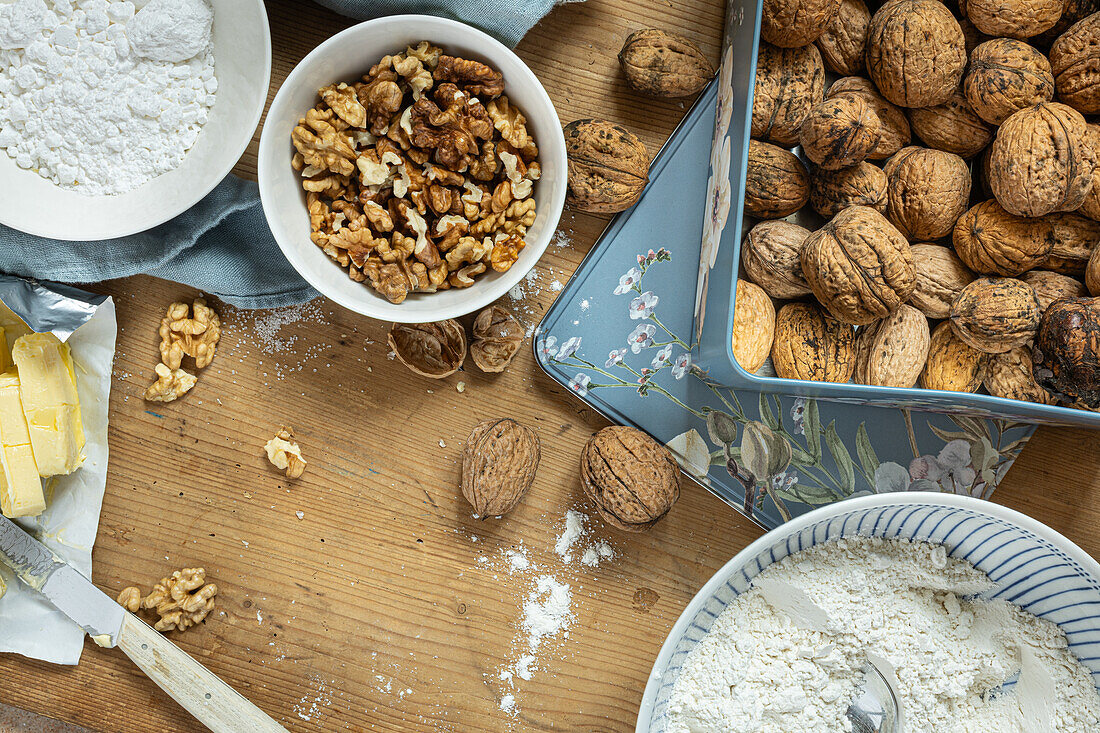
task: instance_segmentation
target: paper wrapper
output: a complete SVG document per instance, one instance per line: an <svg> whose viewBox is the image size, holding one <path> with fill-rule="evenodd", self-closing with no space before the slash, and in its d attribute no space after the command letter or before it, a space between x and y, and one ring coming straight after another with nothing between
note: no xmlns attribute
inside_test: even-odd
<svg viewBox="0 0 1100 733"><path fill-rule="evenodd" d="M86 440L84 465L71 475L46 479L47 509L40 517L15 520L85 576L91 577L91 559L105 487L108 458L108 408L116 335L115 307L111 299L61 285L35 282L0 274L0 301L37 333L49 331L71 345ZM0 565L0 571L8 590L0 600L0 652L13 652L49 662L73 665L78 663L83 646L84 631L33 591L21 585L5 566ZM0 307L0 323L11 322L12 315Z"/></svg>

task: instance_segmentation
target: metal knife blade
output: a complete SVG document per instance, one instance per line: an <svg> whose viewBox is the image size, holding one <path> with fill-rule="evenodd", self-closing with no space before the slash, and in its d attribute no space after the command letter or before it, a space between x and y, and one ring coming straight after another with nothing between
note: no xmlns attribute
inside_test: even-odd
<svg viewBox="0 0 1100 733"><path fill-rule="evenodd" d="M115 646L125 617L125 610L97 588L74 568L66 563L8 518L0 516L0 561L9 566L24 584L37 591L82 628L101 646Z"/></svg>

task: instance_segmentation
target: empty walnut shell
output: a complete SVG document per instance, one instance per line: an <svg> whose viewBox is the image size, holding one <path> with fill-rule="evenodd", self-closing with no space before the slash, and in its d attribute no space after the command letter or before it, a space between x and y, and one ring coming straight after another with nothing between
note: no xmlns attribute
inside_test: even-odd
<svg viewBox="0 0 1100 733"><path fill-rule="evenodd" d="M781 220L759 222L751 229L743 242L741 251L742 263L749 278L767 292L771 297L781 300L786 300L805 296L811 292L802 272L800 256L801 247L811 232L796 224Z"/></svg>
<svg viewBox="0 0 1100 733"><path fill-rule="evenodd" d="M868 385L907 388L914 386L926 362L930 341L928 318L915 308L903 303L895 312L858 330L855 343L855 367L853 378L855 382Z"/></svg>
<svg viewBox="0 0 1100 733"><path fill-rule="evenodd" d="M799 139L806 157L825 170L833 170L854 165L866 159L874 149L882 133L882 125L872 107L861 97L853 95L840 95L814 106L810 111L800 130Z"/></svg>
<svg viewBox="0 0 1100 733"><path fill-rule="evenodd" d="M787 147L797 144L800 128L811 108L823 99L825 73L819 50L813 45L789 49L781 48L763 42L759 45L752 112L751 137L764 140Z"/></svg>
<svg viewBox="0 0 1100 733"><path fill-rule="evenodd" d="M993 144L990 159L990 183L996 198L1007 211L1022 216L1036 217L1053 212L1074 210L1081 206L1091 186L1096 159L1094 151L1087 143L1085 122L1080 113L1065 104L1046 102L1015 112L1000 126Z"/></svg>
<svg viewBox="0 0 1100 733"><path fill-rule="evenodd" d="M615 213L630 207L640 198L648 181L649 157L646 148L639 138L621 126L606 121L587 119L570 122L564 129L568 162L568 189L565 204L579 210L596 213Z"/></svg>
<svg viewBox="0 0 1100 733"><path fill-rule="evenodd" d="M993 396L1051 405L1057 403L1057 399L1037 383L1034 374L1032 349L1027 346L1020 346L1003 353L993 355L989 357L987 372L984 382L987 391Z"/></svg>
<svg viewBox="0 0 1100 733"><path fill-rule="evenodd" d="M986 149L993 138L993 131L972 109L961 91L956 91L945 103L930 107L918 108L909 110L909 118L912 130L928 147L959 155L964 158L971 158Z"/></svg>
<svg viewBox="0 0 1100 733"><path fill-rule="evenodd" d="M920 378L920 383L923 388L973 393L981 386L986 374L988 355L974 349L958 337L948 322L944 321L938 325L931 335L927 361Z"/></svg>
<svg viewBox="0 0 1100 733"><path fill-rule="evenodd" d="M1050 50L1050 58L1058 99L1085 114L1094 114L1100 111L1100 16L1094 13L1071 26L1054 42Z"/></svg>
<svg viewBox="0 0 1100 733"><path fill-rule="evenodd" d="M966 210L970 195L971 180L969 167L960 156L942 151L912 146L903 149L888 160L883 168L888 180L887 218L907 238L915 240L936 240L951 234L957 220Z"/></svg>
<svg viewBox="0 0 1100 733"><path fill-rule="evenodd" d="M803 272L811 289L818 300L834 317L844 322L859 325L868 324L893 312L909 298L915 286L915 269L909 244L902 234L880 213L868 207L854 206L844 210L806 240L801 253Z"/></svg>
<svg viewBox="0 0 1100 733"><path fill-rule="evenodd" d="M1054 99L1054 79L1049 61L1037 50L1024 42L1008 38L996 38L979 45L970 56L970 64L964 80L964 91L970 107L985 121L998 126L1015 112L1030 106Z"/></svg>
<svg viewBox="0 0 1100 733"><path fill-rule="evenodd" d="M1054 26L1062 12L1064 0L967 0L966 5L967 16L977 29L988 36L1024 39L1037 35Z"/></svg>
<svg viewBox="0 0 1100 733"><path fill-rule="evenodd" d="M452 319L440 322L417 324L393 324L388 336L388 344L395 354L397 359L411 370L423 376L438 379L454 374L462 365L467 353L467 343L463 326Z"/></svg>
<svg viewBox="0 0 1100 733"><path fill-rule="evenodd" d="M1083 283L1071 277L1047 270L1033 270L1022 275L1021 279L1033 289L1040 306L1040 310L1044 312L1054 301L1064 298L1077 298L1086 297L1090 294Z"/></svg>
<svg viewBox="0 0 1100 733"><path fill-rule="evenodd" d="M771 356L776 373L780 378L828 382L846 383L851 380L855 366L855 328L833 318L815 304L797 302L785 304L779 311L776 320L776 333Z"/></svg>
<svg viewBox="0 0 1100 733"><path fill-rule="evenodd" d="M503 372L519 350L525 337L525 331L516 318L508 311L498 306L490 306L479 313L472 326L473 341L470 346L470 355L475 364L484 372L494 373Z"/></svg>
<svg viewBox="0 0 1100 733"><path fill-rule="evenodd" d="M480 519L502 515L512 509L527 492L532 484L541 456L540 442L535 431L509 418L482 421L477 424L466 441L462 462L461 490Z"/></svg>
<svg viewBox="0 0 1100 733"><path fill-rule="evenodd" d="M747 159L744 208L746 214L760 218L783 218L801 209L809 198L809 175L804 163L793 153L777 146L751 139Z"/></svg>
<svg viewBox="0 0 1100 733"><path fill-rule="evenodd" d="M701 51L689 40L677 34L655 29L646 29L630 33L617 58L630 85L638 91L655 96L676 98L690 96L701 90L714 75L714 69Z"/></svg>
<svg viewBox="0 0 1100 733"><path fill-rule="evenodd" d="M979 278L963 289L953 304L949 318L953 328L959 337L974 348L985 353L1001 353L1026 343L1033 338L1039 325L1040 313L1039 305L1032 288L1019 280L1008 278Z"/></svg>
<svg viewBox="0 0 1100 733"><path fill-rule="evenodd" d="M874 160L885 160L911 142L911 129L905 114L901 109L884 98L869 80L859 77L844 77L834 82L829 88L825 98L832 98L843 95L858 96L871 105L881 124L881 132L879 140L867 158Z"/></svg>
<svg viewBox="0 0 1100 733"><path fill-rule="evenodd" d="M1017 216L1005 211L995 199L977 204L960 217L954 229L953 242L959 257L975 272L987 275L1015 276L1047 261L1054 243L1054 231L1049 221Z"/></svg>
<svg viewBox="0 0 1100 733"><path fill-rule="evenodd" d="M815 42L825 63L831 71L842 76L861 74L864 68L864 57L871 15L866 3L862 0L841 0L840 8Z"/></svg>
<svg viewBox="0 0 1100 733"><path fill-rule="evenodd" d="M612 426L602 430L589 439L581 452L581 475L584 492L605 522L619 529L634 532L647 530L665 516L679 498L680 469L670 452L642 431L627 426Z"/></svg>
<svg viewBox="0 0 1100 733"><path fill-rule="evenodd" d="M1063 401L1082 404L1089 409L1100 406L1100 299L1095 298L1064 299L1053 303L1043 315L1033 349L1033 365L1034 375L1039 385Z"/></svg>
<svg viewBox="0 0 1100 733"><path fill-rule="evenodd" d="M958 87L966 65L965 40L960 25L943 4L937 0L890 0L873 15L870 26L866 56L868 74L884 97L895 104L905 107L927 107L945 103Z"/></svg>
<svg viewBox="0 0 1100 733"><path fill-rule="evenodd" d="M760 24L760 35L762 39L774 45L784 47L800 47L814 42L822 33L839 10L841 0L763 0Z"/></svg>
<svg viewBox="0 0 1100 733"><path fill-rule="evenodd" d="M750 373L757 373L770 354L775 333L775 311L771 299L761 287L741 278L736 282L733 327L731 342L733 354L740 366Z"/></svg>
<svg viewBox="0 0 1100 733"><path fill-rule="evenodd" d="M930 318L943 319L948 317L951 305L964 287L974 280L976 276L962 261L951 248L927 243L918 243L911 246L916 275L914 289L908 302Z"/></svg>
<svg viewBox="0 0 1100 733"><path fill-rule="evenodd" d="M868 206L876 209L882 213L886 212L888 178L881 168L865 161L853 166L832 171L819 168L815 168L810 177L810 203L814 210L826 218L831 217L850 206L857 205Z"/></svg>
<svg viewBox="0 0 1100 733"><path fill-rule="evenodd" d="M1084 217L1072 211L1043 217L1052 227L1053 244L1050 255L1040 266L1045 269L1076 277L1082 277L1085 273L1090 256L1100 242L1100 222Z"/></svg>

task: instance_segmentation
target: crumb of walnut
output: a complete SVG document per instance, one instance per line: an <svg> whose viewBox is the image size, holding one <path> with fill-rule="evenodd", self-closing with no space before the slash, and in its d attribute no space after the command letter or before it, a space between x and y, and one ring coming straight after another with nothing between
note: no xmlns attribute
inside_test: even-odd
<svg viewBox="0 0 1100 733"><path fill-rule="evenodd" d="M292 429L284 426L279 429L274 438L267 442L264 447L269 462L277 468L284 470L287 478L294 479L299 478L303 473L307 462L302 456L300 448L295 440Z"/></svg>
<svg viewBox="0 0 1100 733"><path fill-rule="evenodd" d="M163 364L156 364L155 371L158 378L144 393L145 401L162 402L170 402L177 399L193 388L197 381L195 376L181 369L171 369Z"/></svg>

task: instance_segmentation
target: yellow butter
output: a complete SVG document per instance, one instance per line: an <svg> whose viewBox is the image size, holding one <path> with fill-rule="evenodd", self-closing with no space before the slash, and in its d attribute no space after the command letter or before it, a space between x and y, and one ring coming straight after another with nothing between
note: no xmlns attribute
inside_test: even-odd
<svg viewBox="0 0 1100 733"><path fill-rule="evenodd" d="M8 371L11 366L10 355L6 334L6 329L0 325L0 373Z"/></svg>
<svg viewBox="0 0 1100 733"><path fill-rule="evenodd" d="M9 517L37 516L45 509L45 498L37 464L30 442L30 435L21 405L18 375L10 372L0 375L0 470L0 512Z"/></svg>
<svg viewBox="0 0 1100 733"><path fill-rule="evenodd" d="M12 348L12 358L18 370L20 396L39 473L43 477L68 474L80 467L85 458L83 451L85 440L75 382L75 375L69 347L50 333L34 333L18 337Z"/></svg>

